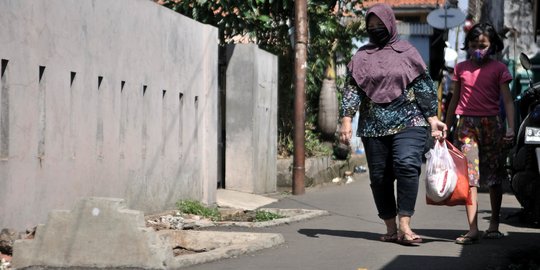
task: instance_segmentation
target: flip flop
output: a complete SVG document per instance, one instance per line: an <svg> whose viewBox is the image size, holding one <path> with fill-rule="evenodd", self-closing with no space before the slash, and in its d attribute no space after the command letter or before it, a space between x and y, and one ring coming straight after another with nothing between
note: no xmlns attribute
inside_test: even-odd
<svg viewBox="0 0 540 270"><path fill-rule="evenodd" d="M479 237L478 235L473 237L466 235L462 235L456 239L455 242L456 244L467 245L474 244L478 242L479 242Z"/></svg>
<svg viewBox="0 0 540 270"><path fill-rule="evenodd" d="M380 240L383 242L397 242L398 238L398 236L397 232L396 232L389 234L385 234L380 237Z"/></svg>
<svg viewBox="0 0 540 270"><path fill-rule="evenodd" d="M497 230L492 231L488 230L486 230L484 234L483 238L488 239L499 239L505 236L504 235L504 234Z"/></svg>
<svg viewBox="0 0 540 270"><path fill-rule="evenodd" d="M414 233L410 234L405 233L402 235L398 236L397 243L404 245L410 245L420 243L424 242L423 241L423 239L419 236Z"/></svg>

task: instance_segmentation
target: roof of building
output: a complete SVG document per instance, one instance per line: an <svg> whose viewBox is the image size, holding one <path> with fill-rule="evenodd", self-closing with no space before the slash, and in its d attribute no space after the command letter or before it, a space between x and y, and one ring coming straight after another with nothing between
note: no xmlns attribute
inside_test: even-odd
<svg viewBox="0 0 540 270"><path fill-rule="evenodd" d="M440 5L444 4L444 0L363 0L362 5L366 8L368 8L376 4L380 3L384 3L388 4L394 8L407 8L411 7L412 8L427 7L434 8L439 6Z"/></svg>

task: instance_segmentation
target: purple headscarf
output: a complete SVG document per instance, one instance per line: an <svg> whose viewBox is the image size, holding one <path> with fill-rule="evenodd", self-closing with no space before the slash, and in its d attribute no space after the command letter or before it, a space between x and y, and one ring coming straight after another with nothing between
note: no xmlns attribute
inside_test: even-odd
<svg viewBox="0 0 540 270"><path fill-rule="evenodd" d="M369 17L373 15L377 16L384 24L390 33L390 38L388 42L384 47L380 47L375 44L370 43L360 48L349 63L348 67L352 74L352 76L358 85L374 103L386 103L390 102L401 95L406 86L426 70L426 66L418 51L408 41L400 40L398 36L395 17L391 7L385 4L376 4L369 9L366 15L366 25Z"/></svg>

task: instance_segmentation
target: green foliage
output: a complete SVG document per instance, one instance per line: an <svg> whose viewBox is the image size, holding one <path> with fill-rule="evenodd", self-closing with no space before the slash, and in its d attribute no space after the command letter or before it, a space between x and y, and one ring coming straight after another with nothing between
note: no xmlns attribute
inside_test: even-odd
<svg viewBox="0 0 540 270"><path fill-rule="evenodd" d="M221 215L217 207L209 207L205 206L199 202L194 200L181 200L176 203L176 205L179 211L183 213L188 214L198 215L206 218L210 218L213 221L217 221L221 220Z"/></svg>
<svg viewBox="0 0 540 270"><path fill-rule="evenodd" d="M184 214L191 214L200 216L211 219L213 221L222 221L222 217L220 212L217 207L208 207L197 201L193 200L181 200L176 203L176 205L179 211ZM282 218L285 216L279 214L263 210L257 210L253 213L254 215L253 222L267 221Z"/></svg>
<svg viewBox="0 0 540 270"><path fill-rule="evenodd" d="M306 152L308 156L327 156L331 155L333 151L331 145L321 143L320 134L315 132L314 130L306 130L305 142L305 146Z"/></svg>
<svg viewBox="0 0 540 270"><path fill-rule="evenodd" d="M278 56L279 62L278 95L279 99L278 119L278 127L280 150L283 154L288 151L281 151L292 145L293 128L294 88L294 49L290 41L294 36L294 0L257 0L239 1L229 0L211 1L159 0L163 5L200 22L218 27L220 45L236 42L233 37L244 36L264 50L268 51ZM306 124L312 132L318 133L316 128L319 96L320 91L327 67L335 67L347 63L350 59L353 47L352 39L365 34L362 29L363 19L358 6L363 1L359 0L308 0L308 65L306 77L306 101L305 118ZM309 146L313 141L320 141L317 135L306 134L306 148L320 148L314 144ZM356 16L357 20L351 23L347 20L343 14ZM320 150L306 151L306 155L317 154ZM336 78L338 87L343 78Z"/></svg>
<svg viewBox="0 0 540 270"><path fill-rule="evenodd" d="M261 210L257 210L255 213L255 217L254 221L256 222L260 222L272 220L277 219L283 218L285 217L279 214L267 211Z"/></svg>
<svg viewBox="0 0 540 270"><path fill-rule="evenodd" d="M332 145L327 143L323 143L321 139L321 135L312 129L305 129L304 148L306 156L328 156L332 154L333 150ZM292 136L286 136L283 134L279 134L278 147L278 154L282 157L287 157L291 155L294 151L294 142Z"/></svg>
<svg viewBox="0 0 540 270"><path fill-rule="evenodd" d="M186 16L203 23L212 25L217 27L219 31L220 44L234 43L232 38L238 35L244 35L248 34L254 42L276 54L282 54L285 47L289 46L287 19L293 16L294 2L286 0L261 0L239 1L230 0L212 1L204 1L164 0L163 5L172 9Z"/></svg>

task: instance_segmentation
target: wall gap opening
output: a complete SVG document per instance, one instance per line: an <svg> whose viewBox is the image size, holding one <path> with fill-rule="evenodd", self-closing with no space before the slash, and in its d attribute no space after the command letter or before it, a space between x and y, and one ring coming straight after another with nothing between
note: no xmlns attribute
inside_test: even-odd
<svg viewBox="0 0 540 270"><path fill-rule="evenodd" d="M41 82L45 69L45 66L39 66L39 81Z"/></svg>
<svg viewBox="0 0 540 270"><path fill-rule="evenodd" d="M77 150L77 121L75 121L76 117L76 106L75 101L78 94L77 85L74 85L77 73L71 70L70 75L70 83L69 104L69 122L70 138L71 142L70 144L71 158L74 159L76 158Z"/></svg>
<svg viewBox="0 0 540 270"><path fill-rule="evenodd" d="M72 87L76 76L76 72L71 72L70 77L70 87Z"/></svg>
<svg viewBox="0 0 540 270"><path fill-rule="evenodd" d="M168 110L167 102L168 102L166 98L165 98L167 90L163 89L162 92L162 116L161 120L162 144L161 152L162 156L165 156L167 143L168 136L167 129L167 108Z"/></svg>
<svg viewBox="0 0 540 270"><path fill-rule="evenodd" d="M5 73L9 60L5 59L2 59L1 62L1 70L0 77L3 77Z"/></svg>
<svg viewBox="0 0 540 270"><path fill-rule="evenodd" d="M38 78L39 83L38 88L39 86L38 105L39 114L38 127L38 146L37 148L38 152L37 156L39 161L40 166L42 168L45 157L46 130L46 118L47 120L46 113L46 84L44 74L46 66L39 66L39 80Z"/></svg>
<svg viewBox="0 0 540 270"><path fill-rule="evenodd" d="M179 158L182 160L184 158L183 151L183 103L183 98L184 94L181 92L179 92L179 96L178 117L178 140Z"/></svg>
<svg viewBox="0 0 540 270"><path fill-rule="evenodd" d="M8 60L2 58L1 62L0 85L1 85L0 90L0 160L8 160L9 156L10 130L10 119L9 115L10 111L10 103L9 90L8 79L6 73L7 68Z"/></svg>
<svg viewBox="0 0 540 270"><path fill-rule="evenodd" d="M98 76L98 91L100 89L103 78L103 76Z"/></svg>

